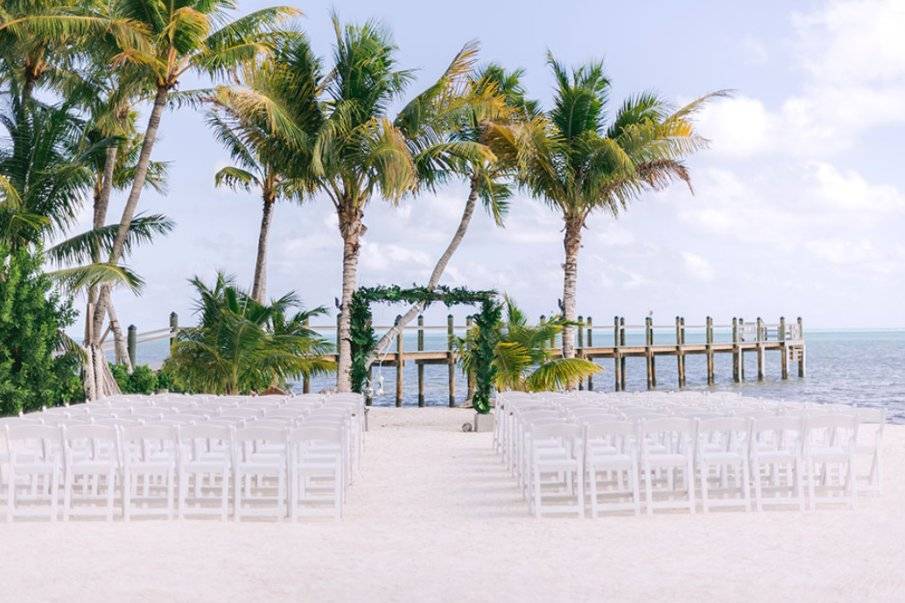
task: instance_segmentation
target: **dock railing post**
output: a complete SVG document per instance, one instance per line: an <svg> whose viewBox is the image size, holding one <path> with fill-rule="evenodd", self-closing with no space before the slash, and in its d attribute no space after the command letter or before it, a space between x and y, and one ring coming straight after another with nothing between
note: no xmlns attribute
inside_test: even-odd
<svg viewBox="0 0 905 603"><path fill-rule="evenodd" d="M803 322L801 317L797 317L798 332L798 336L800 340L800 349L798 363L798 374L799 378L804 378L806 373L806 349L804 341L803 326Z"/></svg>
<svg viewBox="0 0 905 603"><path fill-rule="evenodd" d="M623 355L620 356L620 387L623 392L626 388L626 357ZM619 345L623 348L626 344L625 319L622 315L619 320Z"/></svg>
<svg viewBox="0 0 905 603"><path fill-rule="evenodd" d="M593 336L592 317L589 315L587 318L587 327L586 334L587 346L592 349L593 345ZM589 375L587 379L587 390L592 392L593 388L593 377Z"/></svg>
<svg viewBox="0 0 905 603"><path fill-rule="evenodd" d="M584 323L583 316L579 315L577 318L578 325L577 326L577 343L576 358L584 358ZM579 390L583 390L584 386L583 381L580 379L577 385Z"/></svg>
<svg viewBox="0 0 905 603"><path fill-rule="evenodd" d="M780 344L780 359L781 379L786 380L788 379L788 351L786 341L786 324L785 317L781 316L779 320L779 328L778 337Z"/></svg>
<svg viewBox="0 0 905 603"><path fill-rule="evenodd" d="M656 383L654 356L652 348L653 342L653 321L651 317L645 317L645 352L647 371L647 389L655 389Z"/></svg>
<svg viewBox="0 0 905 603"><path fill-rule="evenodd" d="M418 391L418 407L425 407L425 395L424 372L425 368L423 362L417 362L417 369ZM419 314L417 318L417 324L418 328L417 337L417 351L424 351L424 316Z"/></svg>
<svg viewBox="0 0 905 603"><path fill-rule="evenodd" d="M399 327L396 339L396 382L395 403L396 407L401 407L403 399L404 377L404 329L399 326L401 322L401 315L397 315L393 325Z"/></svg>
<svg viewBox="0 0 905 603"><path fill-rule="evenodd" d="M134 324L130 324L127 330L127 351L130 363L133 368L137 366L136 356L137 358L137 328Z"/></svg>
<svg viewBox="0 0 905 603"><path fill-rule="evenodd" d="M765 357L765 340L766 336L764 322L761 317L757 317L756 329L757 331L757 377L758 381L763 381L765 377Z"/></svg>
<svg viewBox="0 0 905 603"><path fill-rule="evenodd" d="M170 337L169 342L171 351L174 344L175 344L176 336L178 332L179 325L178 320L178 314L175 312L171 312L169 318L170 333Z"/></svg>
<svg viewBox="0 0 905 603"><path fill-rule="evenodd" d="M614 316L614 330L613 332L614 338L614 391L622 391L622 371L620 335L620 321L619 316Z"/></svg>
<svg viewBox="0 0 905 603"><path fill-rule="evenodd" d="M450 313L447 318L447 326L448 344L447 349L448 379L448 401L449 407L454 407L456 403L455 394L455 359L453 350L454 336L454 317Z"/></svg>
<svg viewBox="0 0 905 603"><path fill-rule="evenodd" d="M739 320L739 338L740 342L739 347L739 369L740 379L743 383L745 380L745 347L741 344L745 343L745 326L744 319L740 317Z"/></svg>
<svg viewBox="0 0 905 603"><path fill-rule="evenodd" d="M707 315L706 320L705 342L706 344L706 360L707 382L708 385L712 385L715 383L714 366L714 358L713 345L714 341L713 324L713 318Z"/></svg>
<svg viewBox="0 0 905 603"><path fill-rule="evenodd" d="M675 319L676 327L676 345L677 383L680 388L684 387L686 378L684 347L684 333L685 329L684 322L684 318L677 315Z"/></svg>
<svg viewBox="0 0 905 603"><path fill-rule="evenodd" d="M310 393L310 376L307 374L303 374L303 388L302 390L304 394ZM303 323L306 328L310 327L310 321L307 317Z"/></svg>
<svg viewBox="0 0 905 603"><path fill-rule="evenodd" d="M739 345L738 318L734 317L732 319L732 368L733 380L736 384L740 382L739 359Z"/></svg>

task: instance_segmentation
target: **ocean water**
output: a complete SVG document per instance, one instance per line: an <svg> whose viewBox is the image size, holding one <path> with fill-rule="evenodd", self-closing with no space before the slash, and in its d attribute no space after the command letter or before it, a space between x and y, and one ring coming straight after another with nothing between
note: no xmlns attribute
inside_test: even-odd
<svg viewBox="0 0 905 603"><path fill-rule="evenodd" d="M832 331L811 330L806 333L807 357L807 375L804 379L797 378L797 365L790 365L790 379L780 380L780 360L778 352L767 352L765 381L756 381L756 359L754 353L746 354L746 382L739 384L732 383L731 354L715 354L716 385L711 389L738 391L747 396L826 403L837 403L885 407L892 421L905 423L905 330L854 330ZM448 405L446 365L426 365L425 370L426 405ZM657 357L657 390L677 390L676 359L672 357ZM687 389L707 389L704 355L686 356ZM395 367L374 367L375 382L382 374L384 394L375 398L374 405L390 406L395 403ZM167 355L167 341L163 340L139 344L138 362L158 366ZM628 358L626 369L627 390L634 391L646 390L644 358ZM404 371L404 405L417 405L417 370L414 362L408 362ZM601 359L602 372L594 376L594 390L613 391L612 360ZM425 335L425 350L446 350L446 333L428 331ZM612 330L595 329L594 344L611 346ZM312 392L334 386L332 375L312 379ZM466 378L457 369L456 376L457 402L463 402L466 391ZM655 343L672 344L676 336L666 328L655 333ZM416 333L407 331L403 348L408 351L416 349ZM689 330L686 339L688 343L703 341L703 332ZM642 343L641 332L628 332L626 344ZM728 331L717 330L716 341L729 341ZM299 391L302 384L294 384Z"/></svg>

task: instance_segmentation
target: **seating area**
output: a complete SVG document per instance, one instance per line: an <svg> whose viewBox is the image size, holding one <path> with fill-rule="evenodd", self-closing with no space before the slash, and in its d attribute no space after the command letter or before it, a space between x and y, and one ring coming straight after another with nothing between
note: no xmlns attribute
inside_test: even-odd
<svg viewBox="0 0 905 603"><path fill-rule="evenodd" d="M127 395L66 407L56 407L18 417L0 419L0 516L7 520L33 518L49 520L94 517L106 520L142 518L190 518L210 516L222 519L262 518L297 520L304 516L324 516L340 519L349 489L361 463L366 419L363 398L358 394L295 395L291 396Z"/></svg>
<svg viewBox="0 0 905 603"><path fill-rule="evenodd" d="M561 514L596 517L616 513L652 514L661 510L691 513L715 510L815 509L823 505L856 506L858 495L881 493L880 445L886 418L884 409L836 405L788 403L744 397L730 392L679 392L601 393L581 392L532 394L509 391L499 396L495 410L494 449L513 477L534 516Z"/></svg>

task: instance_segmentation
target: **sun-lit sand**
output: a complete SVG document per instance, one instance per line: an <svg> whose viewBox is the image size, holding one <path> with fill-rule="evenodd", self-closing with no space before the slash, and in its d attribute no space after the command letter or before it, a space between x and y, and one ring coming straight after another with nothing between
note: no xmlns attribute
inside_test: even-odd
<svg viewBox="0 0 905 603"><path fill-rule="evenodd" d="M94 522L0 524L0 601L131 601L300 601L436 601L657 599L686 600L903 600L905 585L905 426L888 426L884 442L885 492L881 498L862 498L858 510L731 512L589 519L531 518L514 485L490 449L490 433L464 433L459 429L472 413L456 409L374 409L371 414L363 472L356 479L344 520L300 523L221 523L217 521L136 521L130 524Z"/></svg>

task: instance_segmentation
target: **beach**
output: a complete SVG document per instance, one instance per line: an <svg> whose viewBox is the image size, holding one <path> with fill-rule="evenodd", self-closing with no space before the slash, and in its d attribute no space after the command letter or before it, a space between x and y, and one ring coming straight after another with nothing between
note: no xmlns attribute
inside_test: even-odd
<svg viewBox="0 0 905 603"><path fill-rule="evenodd" d="M905 562L905 426L887 425L883 444L884 494L860 498L856 510L821 508L813 512L773 510L761 512L664 513L651 516L613 516L594 519L531 517L514 483L492 450L490 433L462 433L461 425L472 418L471 410L443 408L371 409L361 476L356 477L342 521L310 520L299 522L142 521L105 523L88 521L0 523L0 552L6 560L0 570L0 599L10 601L246 601L487 601L694 600L765 601L900 600L905 584L901 568Z"/></svg>

